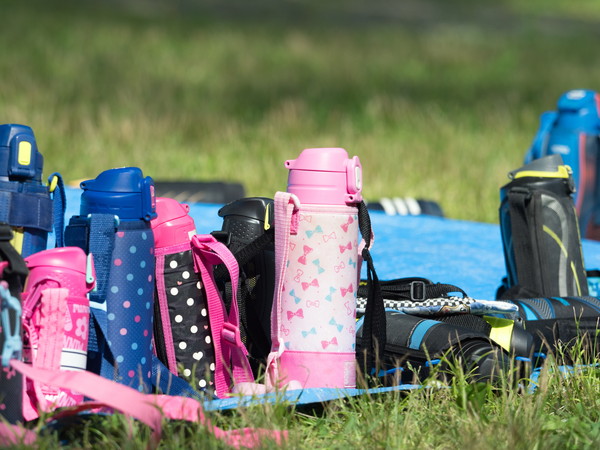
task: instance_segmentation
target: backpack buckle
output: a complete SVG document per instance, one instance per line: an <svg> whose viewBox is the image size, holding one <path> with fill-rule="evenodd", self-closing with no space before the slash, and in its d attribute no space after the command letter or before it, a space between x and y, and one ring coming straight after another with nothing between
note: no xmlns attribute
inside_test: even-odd
<svg viewBox="0 0 600 450"><path fill-rule="evenodd" d="M411 300L416 301L422 301L426 300L426 286L425 282L421 281L412 281L410 284L410 294Z"/></svg>

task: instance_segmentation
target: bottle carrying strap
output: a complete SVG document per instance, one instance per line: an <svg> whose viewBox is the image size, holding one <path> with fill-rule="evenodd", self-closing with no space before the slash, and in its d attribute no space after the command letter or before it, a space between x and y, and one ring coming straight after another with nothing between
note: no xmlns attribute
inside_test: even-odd
<svg viewBox="0 0 600 450"><path fill-rule="evenodd" d="M359 229L365 243L362 252L363 261L367 263L367 301L363 324L363 348L365 352L364 358L362 362L365 373L370 373L374 370L377 363L384 360L384 351L387 340L386 331L386 319L384 303L380 282L376 273L372 257L369 250L371 246L372 238L372 231L370 219L366 205L363 200L358 206L358 213Z"/></svg>
<svg viewBox="0 0 600 450"><path fill-rule="evenodd" d="M237 448L251 448L259 446L262 438L270 438L280 445L287 439L287 432L283 431L248 428L226 431L211 424L205 414L201 403L191 398L160 395L143 394L134 389L114 382L89 372L54 371L32 367L20 361L12 360L11 367L28 378L45 384L77 391L94 400L62 411L51 416L49 420L58 420L90 409L109 408L134 418L153 429L152 442L159 443L162 431L162 418L194 422L205 426L219 439L228 445ZM12 425L2 422L0 426L0 445L33 444L37 437L36 433L21 426Z"/></svg>
<svg viewBox="0 0 600 450"><path fill-rule="evenodd" d="M13 237L13 233L9 225L5 223L0 223L0 261L4 261L9 264L1 271L2 278L8 282L9 288L12 295L16 297L20 295L29 271L23 258L15 248L10 243Z"/></svg>
<svg viewBox="0 0 600 450"><path fill-rule="evenodd" d="M217 397L222 398L230 392L232 382L236 384L254 381L251 368L247 358L248 352L241 339L239 324L239 310L237 300L237 287L239 276L239 268L234 256L224 244L218 241L211 235L195 235L192 239L192 248L196 270L200 272L202 282L204 286L211 326L215 356L215 389ZM232 297L230 309L228 313L215 282L213 271L213 267L223 263L229 272L232 285L231 293Z"/></svg>
<svg viewBox="0 0 600 450"><path fill-rule="evenodd" d="M531 256L536 254L533 244L530 238L531 233L530 224L527 217L527 208L526 201L532 197L532 193L528 190L520 188L509 189L507 196L510 208L510 217L511 233L513 245L513 256L515 260L517 284L527 283L525 287L536 292L541 289L539 275L536 270L537 263L532 263Z"/></svg>
<svg viewBox="0 0 600 450"><path fill-rule="evenodd" d="M89 292L90 304L90 318L88 344L88 353L93 355L88 361L88 369L108 378L113 378L114 368L102 362L107 344L106 339L108 323L106 296L116 232L117 231L116 216L108 214L90 214L89 219L88 253L92 255L96 272L96 290Z"/></svg>
<svg viewBox="0 0 600 450"><path fill-rule="evenodd" d="M14 227L31 228L48 232L52 231L53 224L52 215L52 204L47 187L40 184L24 183L9 181L0 181L0 221L8 223Z"/></svg>
<svg viewBox="0 0 600 450"><path fill-rule="evenodd" d="M57 171L49 176L48 181L50 193L53 203L53 218L56 247L64 247L64 235L66 203L66 196L63 177Z"/></svg>
<svg viewBox="0 0 600 450"><path fill-rule="evenodd" d="M285 347L281 333L279 319L281 311L281 293L283 289L284 277L289 250L290 235L297 233L299 220L298 215L300 204L299 199L293 194L285 192L277 192L274 198L275 240L275 272L274 295L271 316L271 332L272 348L267 358L266 378L267 390L278 386L281 381L278 366L278 360L285 351ZM288 383L292 380L284 380Z"/></svg>
<svg viewBox="0 0 600 450"><path fill-rule="evenodd" d="M454 294L460 293L464 299L469 298L464 290L457 286L451 284L441 283L434 283L426 278L414 277L402 278L384 281L380 281L381 291L384 298L390 300L409 300L413 302L422 302L429 299L447 298ZM366 283L361 283L358 292L358 297L367 297L368 291Z"/></svg>

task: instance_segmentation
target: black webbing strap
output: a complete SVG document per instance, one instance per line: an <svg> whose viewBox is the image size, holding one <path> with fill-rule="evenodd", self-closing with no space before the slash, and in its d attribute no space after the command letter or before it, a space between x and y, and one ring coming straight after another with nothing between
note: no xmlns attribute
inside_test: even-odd
<svg viewBox="0 0 600 450"><path fill-rule="evenodd" d="M274 243L274 235L273 228L270 229L251 242L249 244L235 250L232 253L238 263L239 268L244 266L261 252L270 244ZM229 275L225 266L221 264L214 268L214 276L216 281L223 281L227 279ZM221 238L219 232L214 232L212 233L217 239ZM239 244L237 241L233 244Z"/></svg>
<svg viewBox="0 0 600 450"><path fill-rule="evenodd" d="M19 299L24 286L26 278L29 272L27 267L22 257L12 245L10 242L14 236L10 226L4 223L0 223L0 261L7 261L8 265L3 272L3 278L8 282L10 293Z"/></svg>
<svg viewBox="0 0 600 450"><path fill-rule="evenodd" d="M403 278L386 281L381 281L381 288L382 294L385 299L396 300L408 300L417 302L435 298L449 297L452 294L462 294L463 298L467 297L466 292L455 285L443 283L434 283L429 280L424 278L415 277L413 278Z"/></svg>
<svg viewBox="0 0 600 450"><path fill-rule="evenodd" d="M529 223L527 217L526 201L531 198L531 192L526 189L516 187L509 190L507 196L510 208L511 235L513 244L513 256L515 261L517 279L516 282L520 285L524 285L530 287L538 287L538 278L535 271L537 263L531 260L535 253L530 235Z"/></svg>
<svg viewBox="0 0 600 450"><path fill-rule="evenodd" d="M358 207L358 219L360 232L365 242L365 244L362 254L363 261L367 264L367 304L365 310L362 335L362 347L365 351L363 362L365 373L369 373L375 368L377 363L383 363L385 346L387 340L386 331L386 320L384 303L379 280L377 276L369 249L371 244L371 240L372 232L370 219L365 202L361 202Z"/></svg>
<svg viewBox="0 0 600 450"><path fill-rule="evenodd" d="M380 282L382 297L387 300L407 300L415 302L421 302L429 299L440 298L447 298L454 294L461 294L464 299L468 296L465 291L459 287L455 285L443 283L435 283L425 278L413 277L381 281ZM358 290L358 297L365 298L368 294L366 282L362 280Z"/></svg>

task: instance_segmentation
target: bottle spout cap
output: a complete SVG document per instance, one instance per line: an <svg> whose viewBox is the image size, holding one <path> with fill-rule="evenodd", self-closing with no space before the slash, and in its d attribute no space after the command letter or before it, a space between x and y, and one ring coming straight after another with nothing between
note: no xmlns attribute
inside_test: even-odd
<svg viewBox="0 0 600 450"><path fill-rule="evenodd" d="M192 236L196 234L195 224L193 218L188 214L190 209L189 205L181 203L174 199L165 197L157 197L156 202L156 210L157 216L151 222L156 247L164 247L189 242L191 241Z"/></svg>
<svg viewBox="0 0 600 450"><path fill-rule="evenodd" d="M285 167L290 170L288 178L288 192L296 194L302 203L325 204L356 204L362 201L362 167L359 159L356 155L350 158L344 148L310 148L302 151L297 159L285 161Z"/></svg>
<svg viewBox="0 0 600 450"><path fill-rule="evenodd" d="M142 220L149 221L156 217L155 206L154 182L151 177L143 177L141 169L134 167L126 167L106 170L98 175L95 179L83 181L80 186L83 190L81 201L80 214L84 216L93 213L103 213L116 215L121 220Z"/></svg>

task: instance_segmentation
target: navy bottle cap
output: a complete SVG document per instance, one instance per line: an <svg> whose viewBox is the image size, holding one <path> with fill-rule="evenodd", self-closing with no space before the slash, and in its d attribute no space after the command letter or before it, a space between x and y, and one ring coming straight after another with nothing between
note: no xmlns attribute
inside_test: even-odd
<svg viewBox="0 0 600 450"><path fill-rule="evenodd" d="M80 185L83 191L81 198L80 214L84 216L95 213L110 214L117 216L122 221L142 220L149 221L156 217L155 204L154 183L151 177L143 177L141 169L134 167L126 167L106 170L98 175L95 179L84 181Z"/></svg>
<svg viewBox="0 0 600 450"><path fill-rule="evenodd" d="M43 166L43 156L39 153L33 131L29 126L17 124L4 124L0 126L0 180L31 181L41 182Z"/></svg>

